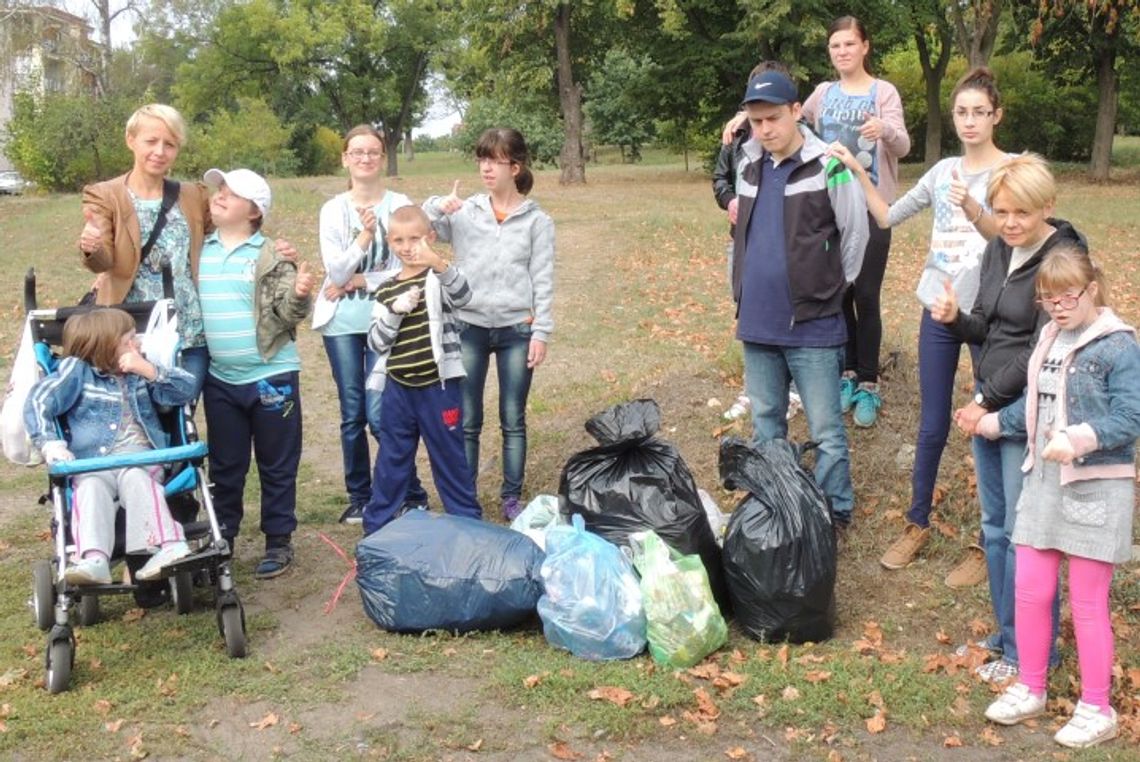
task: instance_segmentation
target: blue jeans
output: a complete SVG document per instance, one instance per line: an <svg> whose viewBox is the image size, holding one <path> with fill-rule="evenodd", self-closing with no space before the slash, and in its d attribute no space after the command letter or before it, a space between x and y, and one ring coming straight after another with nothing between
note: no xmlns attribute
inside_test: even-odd
<svg viewBox="0 0 1140 762"><path fill-rule="evenodd" d="M906 517L909 521L921 527L928 527L934 490L941 458L947 441L951 425L952 396L962 341L945 325L933 320L928 310L924 309L921 317L918 341L918 360L920 403L920 420L917 434L912 482L912 501ZM968 345L975 367L980 349L977 345Z"/></svg>
<svg viewBox="0 0 1140 762"><path fill-rule="evenodd" d="M971 441L975 461L978 495L982 511L981 529L983 550L986 558L992 607L999 627L1000 643L1004 659L1014 664L1019 664L1014 625L1015 619L1015 547L1011 539L1016 520L1016 508L1024 480L1021 465L1025 459L1026 441L1002 438L992 442L976 435ZM1053 606L1053 631L1050 664L1057 663L1056 638L1059 621L1059 596L1055 596Z"/></svg>
<svg viewBox="0 0 1140 762"><path fill-rule="evenodd" d="M193 397L192 408L196 408L206 379L209 365L209 354L208 349L205 345L198 347L183 349L181 353L181 367L194 377L196 384Z"/></svg>
<svg viewBox="0 0 1140 762"><path fill-rule="evenodd" d="M478 480L479 442L484 419L483 398L490 357L494 353L499 387L499 419L502 435L503 480L500 492L502 498L521 497L527 449L525 408L534 371L526 366L531 338L531 325L527 322L501 328L486 328L469 324L461 324L462 357L466 375L463 384L463 423L466 454L473 476Z"/></svg>
<svg viewBox="0 0 1140 762"><path fill-rule="evenodd" d="M323 335L323 342L337 390L340 409L340 433L346 490L351 502L359 504L367 502L371 494L371 465L367 432L378 438L380 414L380 393L365 390L365 381L377 358L367 345L367 333Z"/></svg>
<svg viewBox="0 0 1140 762"><path fill-rule="evenodd" d="M837 379L843 370L844 347L784 347L743 342L745 389L752 403L754 438L759 442L788 437L786 415L788 403L789 381L794 380L803 405L812 439L819 443L814 472L815 478L830 502L833 517L840 523L851 522L854 499L846 434L840 403Z"/></svg>

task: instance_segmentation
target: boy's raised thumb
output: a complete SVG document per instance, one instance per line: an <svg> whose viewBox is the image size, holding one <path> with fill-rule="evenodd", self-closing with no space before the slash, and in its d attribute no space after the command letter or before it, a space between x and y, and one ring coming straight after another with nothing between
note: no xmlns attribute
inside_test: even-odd
<svg viewBox="0 0 1140 762"><path fill-rule="evenodd" d="M956 168L955 168L953 169L952 170L952 179L955 181L960 181L960 177Z"/></svg>
<svg viewBox="0 0 1140 762"><path fill-rule="evenodd" d="M458 193L460 182L459 178L454 181L453 187L451 193L452 196L458 196Z"/></svg>

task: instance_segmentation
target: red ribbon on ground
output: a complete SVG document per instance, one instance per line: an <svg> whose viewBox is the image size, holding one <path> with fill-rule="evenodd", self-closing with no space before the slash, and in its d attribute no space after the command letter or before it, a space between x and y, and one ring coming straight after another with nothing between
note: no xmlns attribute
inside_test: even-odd
<svg viewBox="0 0 1140 762"><path fill-rule="evenodd" d="M326 615L330 614L335 608L347 584L356 576L357 566L355 559L350 559L344 550L325 534L322 532L318 532L318 536L326 543L343 559L351 566L340 583L331 599L325 604L324 611Z"/></svg>

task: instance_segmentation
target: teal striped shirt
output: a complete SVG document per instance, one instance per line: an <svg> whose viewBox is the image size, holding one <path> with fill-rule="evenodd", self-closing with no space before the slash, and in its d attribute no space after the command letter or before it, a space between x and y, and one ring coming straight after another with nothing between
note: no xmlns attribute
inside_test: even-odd
<svg viewBox="0 0 1140 762"><path fill-rule="evenodd" d="M295 343L289 342L267 361L262 360L257 349L254 304L256 263L265 240L259 231L230 251L226 251L215 231L206 238L200 259L198 286L204 321L206 338L210 354L209 375L229 384L246 384L283 373L300 370L300 362Z"/></svg>

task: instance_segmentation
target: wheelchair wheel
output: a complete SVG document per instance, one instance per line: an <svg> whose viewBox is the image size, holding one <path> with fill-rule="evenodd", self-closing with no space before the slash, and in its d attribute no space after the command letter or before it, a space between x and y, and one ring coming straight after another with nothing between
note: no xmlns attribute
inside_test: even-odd
<svg viewBox="0 0 1140 762"><path fill-rule="evenodd" d="M190 613L193 608L193 580L191 571L180 571L169 578L170 594L176 612L181 615Z"/></svg>
<svg viewBox="0 0 1140 762"><path fill-rule="evenodd" d="M55 590L51 562L47 560L39 560L33 564L33 594L32 603L36 626L43 631L49 630L54 622Z"/></svg>
<svg viewBox="0 0 1140 762"><path fill-rule="evenodd" d="M68 690L74 657L74 647L72 639L68 637L49 642L47 654L45 686L52 695Z"/></svg>
<svg viewBox="0 0 1140 762"><path fill-rule="evenodd" d="M98 596L94 595L84 595L79 599L78 606L78 624L84 627L93 625L99 620L100 614L100 604Z"/></svg>
<svg viewBox="0 0 1140 762"><path fill-rule="evenodd" d="M238 603L222 606L218 612L219 626L225 641L228 655L232 658L242 658L246 656L247 648L244 614L242 606Z"/></svg>

